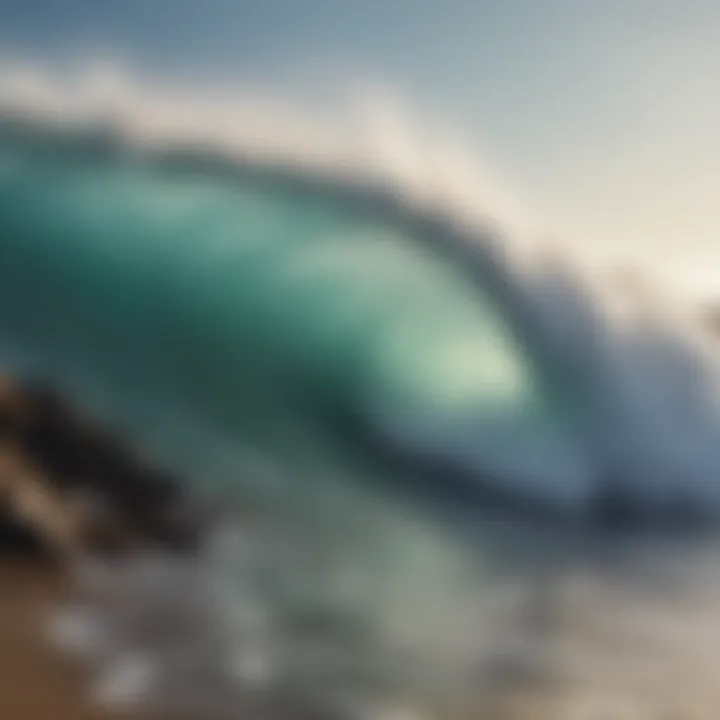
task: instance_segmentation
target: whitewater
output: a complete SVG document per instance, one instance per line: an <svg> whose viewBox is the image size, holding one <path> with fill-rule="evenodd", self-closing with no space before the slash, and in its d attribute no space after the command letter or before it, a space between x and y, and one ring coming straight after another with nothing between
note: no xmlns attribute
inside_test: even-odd
<svg viewBox="0 0 720 720"><path fill-rule="evenodd" d="M679 544L659 550L670 527L703 529L705 544L720 511L716 348L697 307L653 290L652 278L595 273L566 247L550 255L505 211L502 196L477 179L453 146L415 140L384 98L359 117L307 112L255 95L195 93L177 87L144 85L129 75L95 68L74 77L6 63L0 70L0 360L13 372L50 381L129 437L142 451L187 479L195 494L225 506L199 565L187 566L152 557L117 570L78 568L96 600L58 620L54 633L97 660L96 694L102 701L181 705L202 717L233 716L248 701L281 718L320 710L335 716L382 716L386 707L441 714L496 685L498 664L548 658L560 578L582 566L595 581L630 565L638 577L648 572L648 544L669 561ZM141 633L148 616L173 612L179 619L171 639L151 642ZM632 604L612 594L609 579L593 594L594 602ZM620 521L633 537L615 531Z"/></svg>

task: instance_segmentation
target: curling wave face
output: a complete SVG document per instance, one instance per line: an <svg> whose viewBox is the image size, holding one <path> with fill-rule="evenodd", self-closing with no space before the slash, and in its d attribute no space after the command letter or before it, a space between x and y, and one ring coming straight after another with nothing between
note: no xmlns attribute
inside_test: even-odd
<svg viewBox="0 0 720 720"><path fill-rule="evenodd" d="M707 476L715 448L690 453L682 441L666 443L677 423L658 423L650 385L680 387L685 374L654 354L658 377L649 379L642 345L606 336L571 284L555 309L546 290L562 290L562 278L539 276L523 281L504 260L488 227L417 202L416 195L337 168L316 167L281 152L219 154L195 136L166 143L128 141L127 127L85 122L59 123L16 108L0 127L0 349L5 365L52 380L190 481L196 491L252 508L253 522L231 521L212 535L200 568L167 568L167 586L150 564L129 568L126 603L116 612L106 603L103 641L95 652L110 658L111 678L153 685L161 667L169 673L166 700L182 684L207 718L208 703L232 715L237 701L234 685L224 706L217 682L229 668L249 686L282 688L297 706L297 688L338 689L325 703L367 702L378 695L433 695L474 688L520 613L523 583L530 586L568 551L562 539L515 526L501 530L482 502L488 488L507 499L537 501L579 517L593 505L609 467L641 501L652 505L670 454L673 488L679 476L697 476L692 488L702 499L713 496ZM190 608L199 627L183 621L186 665L172 667L176 645L158 647L127 626L140 616ZM419 501L421 484L437 500L452 495L457 483L478 500L467 524ZM170 577L202 590L179 607ZM199 647L222 668L193 666Z"/></svg>
<svg viewBox="0 0 720 720"><path fill-rule="evenodd" d="M512 311L443 256L413 236L413 226L388 213L376 215L333 198L249 176L232 181L209 174L200 162L174 166L127 160L104 149L52 137L21 139L9 129L3 141L0 199L4 221L2 252L4 337L34 353L134 387L160 389L231 426L261 432L263 409L247 410L253 392L276 393L280 385L315 417L326 407L358 415L386 437L420 452L438 456L482 478L523 485L517 492L579 505L587 498L591 467L575 435L571 409L554 396L551 381L526 344L521 344Z"/></svg>
<svg viewBox="0 0 720 720"><path fill-rule="evenodd" d="M95 603L103 619L94 636L108 676L97 689L105 702L138 693L168 703L182 685L201 716L232 711L257 686L297 707L355 706L400 694L433 695L474 683L507 615L507 601L483 590L484 578L494 573L427 511L396 496L401 487L409 498L425 458L464 473L468 483L576 507L584 501L591 469L577 439L571 411L553 394L553 381L518 336L520 318L500 292L482 287L431 238L445 226L395 209L376 198L357 199L316 183L235 164L228 175L201 155L130 156L108 139L7 122L0 134L0 335L4 362L17 371L50 380L135 440L138 446L190 479L196 492L253 507L254 524L231 522L212 535L201 567L179 569L179 582L200 588L169 645L130 629L154 616L180 612L171 583L158 588L143 567L129 570L125 603ZM435 498L451 494L450 477L440 473L429 484ZM385 446L417 461L403 466L379 450ZM180 646L191 664L175 667ZM191 661L207 658L202 672Z"/></svg>

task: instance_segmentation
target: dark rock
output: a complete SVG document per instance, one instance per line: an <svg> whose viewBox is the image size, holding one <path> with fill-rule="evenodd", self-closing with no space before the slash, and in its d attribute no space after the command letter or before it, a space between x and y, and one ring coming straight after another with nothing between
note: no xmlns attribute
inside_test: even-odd
<svg viewBox="0 0 720 720"><path fill-rule="evenodd" d="M87 550L100 553L117 552L143 545L161 547L169 551L188 552L197 547L201 533L198 513L194 513L192 501L176 479L143 461L117 435L85 418L64 397L50 389L34 383L15 383L0 379L0 448L18 458L26 472L14 471L16 477L0 478L0 489L6 488L6 496L0 506L0 549L38 549L44 543L38 539L36 531L17 519L13 513L14 494L23 484L32 482L51 491L58 515L78 509L78 533Z"/></svg>

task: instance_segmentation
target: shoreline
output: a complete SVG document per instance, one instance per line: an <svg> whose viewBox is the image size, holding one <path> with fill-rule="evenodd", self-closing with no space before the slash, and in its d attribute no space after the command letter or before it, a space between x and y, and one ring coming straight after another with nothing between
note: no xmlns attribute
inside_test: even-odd
<svg viewBox="0 0 720 720"><path fill-rule="evenodd" d="M0 717L14 720L127 720L127 715L93 707L87 695L87 686L82 669L63 657L43 635L50 611L61 603L69 589L67 579L63 571L51 562L44 562L33 559L0 557L0 673L2 689L0 693Z"/></svg>
<svg viewBox="0 0 720 720"><path fill-rule="evenodd" d="M146 546L160 546L171 554L191 554L201 531L180 483L156 468L147 465L111 431L89 420L71 401L37 384L28 383L0 374L0 718L10 720L128 720L127 712L97 706L89 695L91 666L71 661L45 634L51 614L74 596L73 579L67 569L76 558L91 554L99 558L131 555Z"/></svg>

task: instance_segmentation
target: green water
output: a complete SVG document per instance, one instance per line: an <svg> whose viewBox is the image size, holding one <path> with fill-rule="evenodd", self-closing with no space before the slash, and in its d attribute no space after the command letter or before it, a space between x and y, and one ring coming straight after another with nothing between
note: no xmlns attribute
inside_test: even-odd
<svg viewBox="0 0 720 720"><path fill-rule="evenodd" d="M347 197L292 177L274 181L249 172L235 176L207 170L200 162L173 167L39 134L0 133L0 359L10 370L48 379L204 493L231 508L247 502L289 545L276 556L262 537L253 547L263 571L262 603L283 618L318 612L341 615L343 628L364 628L360 634L342 630L322 640L358 665L347 676L377 687L398 681L429 692L433 682L472 683L478 658L485 657L502 624L487 608L502 582L488 583L490 562L506 574L508 554L527 558L519 531L489 532L490 542L478 542L483 507L471 508L473 542L467 543L460 525L448 524L427 505L426 460L463 473L464 482L494 483L508 492L578 506L586 499L593 468L579 441L573 406L508 300L509 292L499 294L444 251L443 238L419 238L416 225L375 205L349 202ZM241 528L231 522L230 533L211 542L208 560L229 601L221 616L231 618L255 580L245 563ZM450 496L454 473L430 474L431 496ZM388 447L414 462L400 464ZM335 670L323 668L324 685Z"/></svg>
<svg viewBox="0 0 720 720"><path fill-rule="evenodd" d="M8 357L72 386L74 392L106 398L106 406L136 426L152 408L182 406L197 420L206 421L246 445L327 466L330 456L348 461L348 442L335 419L345 412L360 416L402 442L503 474L520 467L513 457L536 457L535 467L558 459L559 476L577 454L571 423L553 397L553 389L520 343L500 303L439 254L431 252L393 219L354 210L320 193L294 192L286 186L230 180L198 168L169 172L150 162L132 162L65 143L0 137L0 336Z"/></svg>

